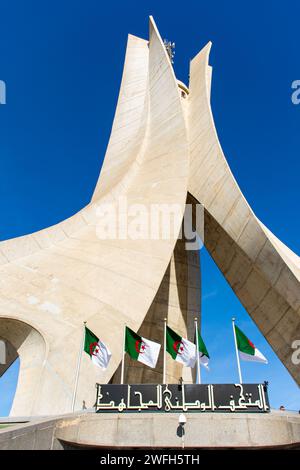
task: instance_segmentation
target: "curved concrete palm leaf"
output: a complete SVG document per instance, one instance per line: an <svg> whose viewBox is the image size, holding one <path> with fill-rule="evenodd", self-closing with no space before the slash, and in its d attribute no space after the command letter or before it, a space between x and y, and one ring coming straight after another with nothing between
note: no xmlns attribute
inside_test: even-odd
<svg viewBox="0 0 300 470"><path fill-rule="evenodd" d="M144 205L149 211L152 203L176 203L181 208L175 231L179 233L185 206L188 178L188 143L177 82L163 43L152 18L150 18L150 43L129 35L126 60L118 105L104 166L91 203L73 217L57 225L25 237L0 243L1 264L0 317L24 323L39 333L46 343L45 353L34 361L21 358L20 376L12 412L16 415L62 413L70 410L76 365L83 321L87 320L90 326L113 351L111 363L106 372L101 373L88 362L82 369L78 393L79 401L85 399L89 406L93 404L96 381L108 382L119 365L122 354L122 339L124 323L134 330L139 329L155 296L172 256L176 239L160 240L101 240L97 237L98 209L101 202L110 202L117 208L119 195L126 196L128 206L138 203ZM9 326L13 328L14 323L10 321Z"/></svg>
<svg viewBox="0 0 300 470"><path fill-rule="evenodd" d="M205 222L205 243L215 261L248 312L283 363L297 382L300 383L299 367L292 362L292 343L300 337L300 297L299 278L300 269L299 257L290 250L271 233L257 218L247 202L234 178L222 151L214 124L210 103L210 92L211 70L208 62L211 45L210 43L191 61L190 76L189 115L190 168L189 191L196 199L203 204L206 212Z"/></svg>

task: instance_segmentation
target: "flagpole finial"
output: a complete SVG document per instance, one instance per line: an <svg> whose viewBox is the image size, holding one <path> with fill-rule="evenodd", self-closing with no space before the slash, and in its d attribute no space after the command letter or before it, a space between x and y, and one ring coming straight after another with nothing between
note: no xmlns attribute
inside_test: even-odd
<svg viewBox="0 0 300 470"><path fill-rule="evenodd" d="M166 316L164 319L164 322L168 321L167 320Z"/></svg>
<svg viewBox="0 0 300 470"><path fill-rule="evenodd" d="M235 321L235 317L232 317L232 321L234 322Z"/></svg>

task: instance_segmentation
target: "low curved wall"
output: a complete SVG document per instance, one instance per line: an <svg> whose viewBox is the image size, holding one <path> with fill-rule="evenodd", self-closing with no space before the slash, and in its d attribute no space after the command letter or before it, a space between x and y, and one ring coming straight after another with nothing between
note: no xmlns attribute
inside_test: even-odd
<svg viewBox="0 0 300 470"><path fill-rule="evenodd" d="M126 414L82 413L62 416L55 419L46 419L10 427L0 430L0 450L22 449L60 449L76 447L115 448L181 448L181 438L178 426L178 413ZM236 448L287 447L300 448L300 415L294 413L273 411L264 415L245 413L231 415L227 414L186 414L187 422L185 426L185 448Z"/></svg>

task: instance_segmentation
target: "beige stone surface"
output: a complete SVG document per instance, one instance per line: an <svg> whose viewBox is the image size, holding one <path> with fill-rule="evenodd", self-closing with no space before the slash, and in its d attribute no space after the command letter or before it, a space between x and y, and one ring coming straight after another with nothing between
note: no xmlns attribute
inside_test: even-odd
<svg viewBox="0 0 300 470"><path fill-rule="evenodd" d="M21 371L11 415L54 414L70 411L75 378L75 373L84 320L114 352L109 367L104 373L92 364L87 355L83 355L76 406L80 410L83 400L92 407L95 396L95 382L108 382L119 365L122 355L122 338L125 324L138 331L155 297L170 262L180 228L185 207L188 178L188 143L179 90L172 67L154 22L150 18L150 42L129 35L122 83L116 114L104 165L91 203L73 217L55 226L34 234L1 243L0 323L5 325L8 318L11 325L25 324L45 348L39 352L39 367L30 359L31 345L24 332L20 347L12 333L11 340L21 359ZM139 202L149 209L152 203L177 203L178 219L175 223L175 239L153 240L101 240L97 235L97 207L105 201L117 206L119 196L126 196L128 205Z"/></svg>
<svg viewBox="0 0 300 470"><path fill-rule="evenodd" d="M158 413L145 414L133 413L122 414L108 413L84 413L57 417L56 419L35 419L28 423L15 425L8 428L0 429L0 450L25 449L56 449L71 448L75 446L92 447L105 449L116 448L140 448L146 450L150 448L181 448L182 444L178 421L179 413ZM185 425L185 449L198 448L300 448L300 416L295 413L274 411L265 414L247 413L186 413L187 421Z"/></svg>
<svg viewBox="0 0 300 470"><path fill-rule="evenodd" d="M163 345L164 339L164 318L166 318L169 326L183 336L193 341L194 335L194 321L195 317L199 318L201 294L200 267L199 253L195 252L193 257L188 255L192 252L185 250L185 240L178 240L175 247L171 260L157 293L138 332L142 336L153 340ZM162 351L155 369L150 369L126 356L125 383L162 383L163 369L163 356ZM185 367L175 361L167 353L166 357L167 383L177 383L180 376L187 383L194 383L196 368L192 369ZM113 383L120 383L121 367L119 367L113 378Z"/></svg>
<svg viewBox="0 0 300 470"><path fill-rule="evenodd" d="M228 414L224 413L191 413L186 415L187 421L185 428L185 447L262 447L291 445L300 444L300 418L297 414L272 412L262 415L247 413ZM155 413L139 415L135 414L111 415L105 414L87 415L75 420L63 420L57 425L56 438L66 441L83 445L133 447L165 447L180 448L182 444L181 439L178 435L178 413ZM104 428L108 432L103 432Z"/></svg>
<svg viewBox="0 0 300 470"><path fill-rule="evenodd" d="M87 355L83 355L76 406L80 410L84 399L88 407L94 405L95 383L117 380L122 353L123 330L125 325L161 343L163 318L167 316L169 325L192 340L192 318L200 312L200 275L198 254L184 251L183 240L176 242L181 226L187 197L202 204L205 210L205 244L224 275L249 313L296 381L300 384L299 367L291 363L292 341L300 338L299 258L286 247L256 218L240 190L228 166L216 134L210 106L211 68L208 64L210 43L192 60L189 89L177 79L154 21L150 18L150 42L129 35L120 93L110 139L101 173L90 204L72 217L48 229L0 243L0 337L9 340L9 362L19 355L21 360L21 370L11 415L61 414L71 410L77 360L84 320L114 352L108 369L104 372L94 366ZM150 210L153 204L177 204L174 237L165 239L100 239L97 230L103 218L99 212L102 203L110 203L116 210L121 197L126 198L127 205L140 203ZM157 382L162 379L162 356L156 371L127 361L126 379L130 381ZM178 381L181 376L187 381L192 381L191 373L168 359L168 381Z"/></svg>
<svg viewBox="0 0 300 470"><path fill-rule="evenodd" d="M257 218L247 202L234 178L222 151L214 124L210 104L210 81L211 69L208 63L211 42L191 61L190 72L188 128L190 149L190 169L189 190L196 200L203 204L206 212L205 221L205 244L213 258L246 309L283 363L299 385L300 373L299 366L292 363L292 343L300 337L300 258L275 237Z"/></svg>

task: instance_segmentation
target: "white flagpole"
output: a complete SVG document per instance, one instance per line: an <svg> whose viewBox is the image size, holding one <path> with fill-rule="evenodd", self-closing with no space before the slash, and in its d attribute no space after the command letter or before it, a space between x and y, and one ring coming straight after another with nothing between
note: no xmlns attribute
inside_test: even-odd
<svg viewBox="0 0 300 470"><path fill-rule="evenodd" d="M166 334L167 318L164 318L164 347L163 364L163 384L166 384Z"/></svg>
<svg viewBox="0 0 300 470"><path fill-rule="evenodd" d="M234 338L236 353L237 362L239 375L240 384L242 384L242 378L240 362L239 354L237 344L236 334L235 329L235 318L232 318L232 322Z"/></svg>
<svg viewBox="0 0 300 470"><path fill-rule="evenodd" d="M124 326L123 339L123 347L122 358L121 375L121 384L124 384L124 377L125 359L125 349L126 331L126 325Z"/></svg>
<svg viewBox="0 0 300 470"><path fill-rule="evenodd" d="M200 364L199 351L199 347L198 330L198 324L196 316L195 318L195 327L196 343L197 365L198 383L199 384L201 384L201 377Z"/></svg>
<svg viewBox="0 0 300 470"><path fill-rule="evenodd" d="M77 366L76 372L74 389L73 393L72 402L72 406L71 408L73 413L75 408L76 397L78 385L79 376L81 363L82 354L84 345L85 335L85 331L86 323L88 322L84 322L83 325L83 330L81 343L80 348L78 355Z"/></svg>

